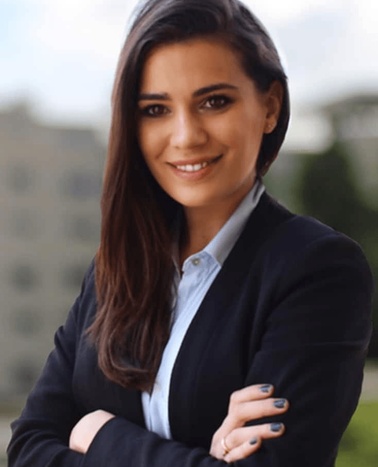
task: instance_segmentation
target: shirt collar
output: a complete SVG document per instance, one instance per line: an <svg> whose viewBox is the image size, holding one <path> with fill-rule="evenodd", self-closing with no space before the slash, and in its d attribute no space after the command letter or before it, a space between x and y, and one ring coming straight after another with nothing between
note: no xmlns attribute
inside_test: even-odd
<svg viewBox="0 0 378 467"><path fill-rule="evenodd" d="M203 250L210 255L222 266L225 260L234 246L244 227L249 217L257 205L265 189L261 179L257 178L253 186L224 225L222 227L216 235Z"/></svg>
<svg viewBox="0 0 378 467"><path fill-rule="evenodd" d="M207 245L204 249L190 256L185 262L190 261L195 257L201 256L209 256L221 267L234 246L244 227L249 217L257 205L261 197L265 190L265 188L260 178L257 178L253 186L230 217L211 241ZM180 270L178 263L178 243L176 240L173 245L173 260L178 274ZM178 233L180 220L177 219L176 230Z"/></svg>

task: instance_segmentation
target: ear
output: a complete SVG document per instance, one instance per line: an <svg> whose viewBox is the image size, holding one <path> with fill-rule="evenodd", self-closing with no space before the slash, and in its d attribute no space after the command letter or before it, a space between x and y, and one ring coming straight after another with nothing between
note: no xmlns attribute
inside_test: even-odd
<svg viewBox="0 0 378 467"><path fill-rule="evenodd" d="M282 85L279 81L274 81L266 94L266 102L267 110L265 126L264 133L269 134L273 132L276 127L279 118L282 105L284 91Z"/></svg>

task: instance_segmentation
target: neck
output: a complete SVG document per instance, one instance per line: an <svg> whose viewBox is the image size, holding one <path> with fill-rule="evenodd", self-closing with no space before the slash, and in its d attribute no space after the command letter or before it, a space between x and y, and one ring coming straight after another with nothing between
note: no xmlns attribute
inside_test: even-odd
<svg viewBox="0 0 378 467"><path fill-rule="evenodd" d="M190 256L195 253L202 250L216 235L231 216L250 189L250 187L244 192L238 194L240 195L231 200L229 198L225 201L212 205L197 207L184 207L185 222L183 227L180 245L180 258L181 264Z"/></svg>
<svg viewBox="0 0 378 467"><path fill-rule="evenodd" d="M209 217L209 213L207 209L190 210L190 213L185 210L185 226L180 245L180 256L182 264L186 258L197 252L202 250L216 235L222 227L225 224L232 213L221 213L224 215L218 217L214 216Z"/></svg>

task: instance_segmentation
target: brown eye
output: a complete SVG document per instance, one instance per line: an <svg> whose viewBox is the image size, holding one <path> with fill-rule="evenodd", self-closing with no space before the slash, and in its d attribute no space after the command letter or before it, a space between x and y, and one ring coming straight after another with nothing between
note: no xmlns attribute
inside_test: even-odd
<svg viewBox="0 0 378 467"><path fill-rule="evenodd" d="M224 108L225 107L231 103L232 101L229 97L222 95L214 95L212 96L211 96L204 102L203 107L207 109L215 109L215 110Z"/></svg>
<svg viewBox="0 0 378 467"><path fill-rule="evenodd" d="M155 105L150 105L141 109L141 111L142 115L150 117L158 117L163 115L167 113L167 109L165 106L158 104L153 104Z"/></svg>

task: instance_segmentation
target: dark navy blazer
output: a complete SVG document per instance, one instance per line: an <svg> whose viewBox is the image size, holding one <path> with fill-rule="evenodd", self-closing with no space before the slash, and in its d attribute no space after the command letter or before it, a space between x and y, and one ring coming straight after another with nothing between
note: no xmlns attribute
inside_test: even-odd
<svg viewBox="0 0 378 467"><path fill-rule="evenodd" d="M20 418L12 424L13 434L9 449L9 467L216 467L226 465L208 454L212 436L226 416L230 394L241 387L259 383L272 383L275 387L275 394L290 401L290 410L278 419L286 424L286 433L280 438L266 441L257 453L232 465L243 467L333 467L339 441L356 406L360 394L364 362L371 330L372 277L364 256L355 242L313 219L292 215L265 193L204 299L186 334L172 373L169 401L169 418L173 440L166 440L145 429L140 392L123 388L106 379L98 368L96 352L86 338L85 331L94 318L96 307L93 264L88 271L80 293L65 323L56 333L55 346ZM102 408L116 415L98 433L85 456L72 451L67 447L70 431L83 414Z"/></svg>

